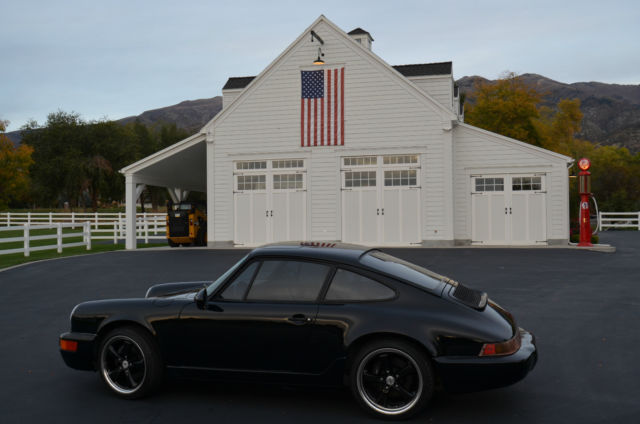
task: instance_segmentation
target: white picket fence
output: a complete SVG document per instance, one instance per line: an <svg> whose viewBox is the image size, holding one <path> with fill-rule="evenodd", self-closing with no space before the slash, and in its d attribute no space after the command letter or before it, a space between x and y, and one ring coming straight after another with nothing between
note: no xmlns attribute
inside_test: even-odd
<svg viewBox="0 0 640 424"><path fill-rule="evenodd" d="M115 245L120 240L124 240L126 232L125 214L121 212L115 213L96 212L92 213L83 213L71 212L67 213L49 212L0 212L0 228L21 225L53 225L57 223L69 224L71 229L88 223L91 228L91 238L95 240L112 240ZM166 213L137 213L136 218L136 237L143 240L146 245L151 240L166 240Z"/></svg>
<svg viewBox="0 0 640 424"><path fill-rule="evenodd" d="M23 235L19 237L0 237L0 247L2 243L9 243L22 242L23 246L19 248L5 249L0 248L0 255L18 253L23 252L25 257L30 256L30 252L36 251L57 249L57 253L62 253L63 248L82 246L86 246L86 250L91 250L91 226L89 222L85 222L81 224L58 223L49 225L34 225L26 224L18 226L8 227L0 227L0 232L13 231L22 231ZM55 240L55 244L51 244L36 246L31 246L31 242L39 240ZM56 229L56 234L45 234L35 235L31 233L34 231L48 229ZM62 228L74 228L77 227L82 227L82 232L70 232L64 233ZM72 238L82 237L82 242L64 243L64 239Z"/></svg>
<svg viewBox="0 0 640 424"><path fill-rule="evenodd" d="M598 212L598 229L603 230L610 228L630 228L640 230L640 212Z"/></svg>

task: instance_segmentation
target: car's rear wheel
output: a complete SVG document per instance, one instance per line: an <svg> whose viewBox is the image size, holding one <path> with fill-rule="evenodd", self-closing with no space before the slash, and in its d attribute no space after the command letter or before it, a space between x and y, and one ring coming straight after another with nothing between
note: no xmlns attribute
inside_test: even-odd
<svg viewBox="0 0 640 424"><path fill-rule="evenodd" d="M111 331L103 338L99 350L99 370L102 379L110 390L120 397L133 399L143 397L158 387L162 378L163 366L154 341L149 334L142 330L131 327L120 327Z"/></svg>
<svg viewBox="0 0 640 424"><path fill-rule="evenodd" d="M429 360L421 350L409 343L399 340L390 339L377 341L365 345L355 356L350 373L350 386L357 401L364 409L376 416L388 419L408 419L423 410L433 394L434 381L432 369Z"/></svg>

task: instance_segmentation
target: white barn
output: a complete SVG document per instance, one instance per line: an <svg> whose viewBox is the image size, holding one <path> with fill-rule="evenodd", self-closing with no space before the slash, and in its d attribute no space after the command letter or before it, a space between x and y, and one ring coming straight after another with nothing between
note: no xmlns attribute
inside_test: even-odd
<svg viewBox="0 0 640 424"><path fill-rule="evenodd" d="M347 34L322 15L256 77L230 78L223 89L223 109L196 134L121 170L126 177L127 227L133 228L135 203L142 184L207 192L208 246L252 246L283 240L338 241L376 245L414 245L433 246L461 244L511 245L566 244L569 238L568 167L573 162L571 158L465 124L450 62L413 65L391 66L371 51L372 35L359 28ZM128 232L126 248L136 248L133 232Z"/></svg>

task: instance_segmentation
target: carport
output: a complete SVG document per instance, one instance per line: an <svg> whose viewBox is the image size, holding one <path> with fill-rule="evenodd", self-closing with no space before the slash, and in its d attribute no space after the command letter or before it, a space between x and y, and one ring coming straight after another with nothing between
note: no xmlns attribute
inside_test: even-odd
<svg viewBox="0 0 640 424"><path fill-rule="evenodd" d="M212 157L213 138L208 136L204 133L198 133L128 166L119 171L125 176L126 190L125 198L126 206L126 249L136 249L136 234L135 230L136 224L136 202L146 185L162 187L166 187L173 201L177 202L185 199L189 191L207 192L207 176L213 179L213 166L212 161L207 162L207 157ZM207 198L207 210L213 210L212 199ZM211 169L207 169L210 163Z"/></svg>

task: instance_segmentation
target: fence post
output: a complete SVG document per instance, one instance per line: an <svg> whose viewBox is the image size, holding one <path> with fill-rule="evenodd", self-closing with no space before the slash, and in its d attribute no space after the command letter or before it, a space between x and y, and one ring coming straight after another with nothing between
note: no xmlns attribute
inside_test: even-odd
<svg viewBox="0 0 640 424"><path fill-rule="evenodd" d="M117 226L117 221L114 221L112 222L113 226L113 242L116 246L118 238L117 240L118 231Z"/></svg>
<svg viewBox="0 0 640 424"><path fill-rule="evenodd" d="M29 249L30 245L29 240L29 225L27 224L23 226L24 228L23 232L24 246L24 256L28 258L30 254Z"/></svg>
<svg viewBox="0 0 640 424"><path fill-rule="evenodd" d="M638 231L640 231L640 210L638 213Z"/></svg>
<svg viewBox="0 0 640 424"><path fill-rule="evenodd" d="M145 236L145 244L148 244L149 242L149 228L148 224L147 213L145 212L143 213L143 217Z"/></svg>
<svg viewBox="0 0 640 424"><path fill-rule="evenodd" d="M600 211L598 211L597 220L598 227L598 231L602 231L602 212Z"/></svg>
<svg viewBox="0 0 640 424"><path fill-rule="evenodd" d="M71 219L72 229L75 229L75 212L71 212Z"/></svg>
<svg viewBox="0 0 640 424"><path fill-rule="evenodd" d="M7 227L10 227L11 225L11 213L9 212L7 212Z"/></svg>
<svg viewBox="0 0 640 424"><path fill-rule="evenodd" d="M27 224L29 224L30 226L31 220L31 212L29 212L31 211L27 212Z"/></svg>
<svg viewBox="0 0 640 424"><path fill-rule="evenodd" d="M62 223L57 223L57 251L58 253L62 253Z"/></svg>
<svg viewBox="0 0 640 424"><path fill-rule="evenodd" d="M87 250L91 250L91 225L89 221L85 221L84 226L84 231L86 238Z"/></svg>
<svg viewBox="0 0 640 424"><path fill-rule="evenodd" d="M52 220L52 212L49 212L49 225L52 225L53 221Z"/></svg>
<svg viewBox="0 0 640 424"><path fill-rule="evenodd" d="M98 213L96 210L94 217L95 215L95 224L94 229L98 230Z"/></svg>

